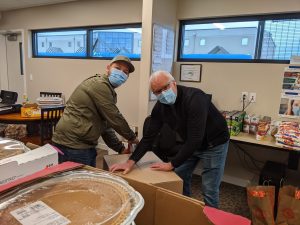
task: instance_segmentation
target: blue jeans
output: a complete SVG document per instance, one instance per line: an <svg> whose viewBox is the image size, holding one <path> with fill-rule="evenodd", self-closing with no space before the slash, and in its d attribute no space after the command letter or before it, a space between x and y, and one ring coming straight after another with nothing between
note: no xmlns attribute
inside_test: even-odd
<svg viewBox="0 0 300 225"><path fill-rule="evenodd" d="M202 168L202 192L205 204L214 208L218 208L219 200L219 189L224 170L225 163L227 154L229 141L225 143L208 149L206 149L197 151L186 161L180 166L175 169L176 174L183 179L183 194L187 196L191 196L191 180L193 172L199 161L201 162Z"/></svg>
<svg viewBox="0 0 300 225"><path fill-rule="evenodd" d="M87 165L94 167L96 167L96 160L97 152L95 148L81 149L75 149L71 148L61 145L54 143L53 144L53 145L63 152L63 156L60 152L58 155L59 155L59 163L70 161L79 163Z"/></svg>

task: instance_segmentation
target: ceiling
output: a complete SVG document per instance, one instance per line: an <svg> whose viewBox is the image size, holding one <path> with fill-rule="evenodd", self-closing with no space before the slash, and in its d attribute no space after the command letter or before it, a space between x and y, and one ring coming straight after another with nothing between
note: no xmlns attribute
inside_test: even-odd
<svg viewBox="0 0 300 225"><path fill-rule="evenodd" d="M3 11L7 11L16 9L27 8L37 6L47 5L61 3L66 2L75 1L77 0L0 0L0 12Z"/></svg>

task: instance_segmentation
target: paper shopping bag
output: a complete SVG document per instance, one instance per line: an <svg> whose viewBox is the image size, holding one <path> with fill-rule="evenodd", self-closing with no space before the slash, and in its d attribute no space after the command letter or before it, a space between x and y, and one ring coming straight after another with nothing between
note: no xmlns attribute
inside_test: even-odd
<svg viewBox="0 0 300 225"><path fill-rule="evenodd" d="M276 221L276 224L285 224L283 223L290 225L299 225L300 223L300 191L299 189L293 186L285 186L280 189L278 199L278 209Z"/></svg>
<svg viewBox="0 0 300 225"><path fill-rule="evenodd" d="M247 187L247 192L248 204L252 217L252 221L253 225L273 225L275 224L274 217L274 209L275 191L275 187L273 186L255 186L251 187Z"/></svg>

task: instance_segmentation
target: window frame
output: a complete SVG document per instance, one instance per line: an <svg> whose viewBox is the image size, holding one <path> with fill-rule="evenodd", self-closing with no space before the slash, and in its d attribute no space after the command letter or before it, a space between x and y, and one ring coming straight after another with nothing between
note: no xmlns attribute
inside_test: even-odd
<svg viewBox="0 0 300 225"><path fill-rule="evenodd" d="M285 19L300 19L300 12L294 12L292 13L269 14L257 15L237 16L223 17L219 17L203 18L183 20L179 20L178 46L177 55L177 61L180 62L220 62L225 63L223 62L236 63L265 63L284 64L288 64L291 60L262 59L258 59L257 56L261 55L262 45L262 40L264 28L264 21L268 20ZM211 23L237 22L246 22L248 21L258 21L258 29L256 42L255 49L254 59L220 59L186 58L182 58L182 53L184 40L183 33L184 35L183 26L187 25Z"/></svg>
<svg viewBox="0 0 300 225"><path fill-rule="evenodd" d="M125 24L103 25L92 26L76 27L55 28L43 29L39 29L31 30L32 44L32 58L52 58L73 59L83 59L104 60L110 60L114 57L95 57L91 55L91 45L93 44L92 39L92 34L93 30L105 30L116 29L137 28L142 28L142 24L140 23L127 23ZM51 32L76 31L80 31L78 30L86 31L86 36L87 34L86 41L86 55L85 57L79 56L80 57L74 56L39 56L37 53L38 48L37 47L37 34L43 32ZM140 61L141 57L137 58L130 58L132 62L133 61Z"/></svg>

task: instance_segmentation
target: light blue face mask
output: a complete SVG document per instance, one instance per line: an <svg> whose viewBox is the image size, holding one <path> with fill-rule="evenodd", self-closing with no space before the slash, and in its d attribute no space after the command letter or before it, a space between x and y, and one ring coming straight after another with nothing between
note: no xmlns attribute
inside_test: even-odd
<svg viewBox="0 0 300 225"><path fill-rule="evenodd" d="M122 71L115 68L111 69L111 74L109 76L109 81L114 88L116 88L125 83L128 78L128 76Z"/></svg>
<svg viewBox="0 0 300 225"><path fill-rule="evenodd" d="M176 97L176 95L170 87L168 90L164 91L159 95L157 97L159 101L163 104L171 105L175 103L177 95Z"/></svg>
<svg viewBox="0 0 300 225"><path fill-rule="evenodd" d="M293 115L298 116L300 116L300 107L298 106L294 106L292 110L293 111Z"/></svg>

